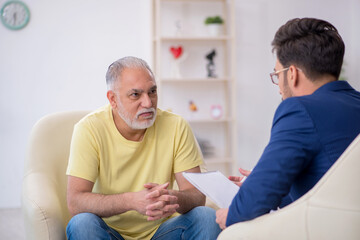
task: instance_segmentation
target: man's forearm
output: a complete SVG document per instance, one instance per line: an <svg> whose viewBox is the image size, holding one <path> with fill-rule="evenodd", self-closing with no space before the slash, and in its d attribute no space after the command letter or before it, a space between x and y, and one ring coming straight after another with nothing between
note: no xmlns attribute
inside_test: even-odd
<svg viewBox="0 0 360 240"><path fill-rule="evenodd" d="M94 214L100 217L108 217L112 216L126 212L130 210L134 210L132 198L131 193L116 194L112 195L107 195L99 194L88 192L82 193L77 193L76 196L68 197L68 207L71 214L74 215L85 212L89 212Z"/></svg>
<svg viewBox="0 0 360 240"><path fill-rule="evenodd" d="M194 187L193 189L189 189L177 191L175 190L170 190L170 193L178 197L178 201L179 207L176 211L182 214L185 213L198 206L204 206L206 200L205 195L204 195L196 189Z"/></svg>

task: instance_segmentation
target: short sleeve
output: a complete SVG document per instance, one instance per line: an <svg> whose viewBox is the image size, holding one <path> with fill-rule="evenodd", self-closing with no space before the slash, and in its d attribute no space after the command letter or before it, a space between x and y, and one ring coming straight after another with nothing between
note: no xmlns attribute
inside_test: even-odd
<svg viewBox="0 0 360 240"><path fill-rule="evenodd" d="M203 158L199 146L189 125L184 119L180 118L177 125L175 140L174 173L185 171L192 168L199 166L203 163Z"/></svg>
<svg viewBox="0 0 360 240"><path fill-rule="evenodd" d="M90 181L95 182L98 176L99 168L99 147L94 134L91 130L90 124L85 121L81 121L75 125L72 137L70 149L70 153L67 171L66 174L72 176L82 178Z"/></svg>

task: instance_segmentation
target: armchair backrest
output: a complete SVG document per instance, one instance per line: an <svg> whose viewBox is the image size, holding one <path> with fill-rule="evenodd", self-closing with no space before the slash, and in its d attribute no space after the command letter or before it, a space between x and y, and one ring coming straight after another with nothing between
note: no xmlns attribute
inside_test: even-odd
<svg viewBox="0 0 360 240"><path fill-rule="evenodd" d="M360 173L360 135L358 135L345 151L328 171L312 189L298 200L284 208L269 214L267 214L252 220L235 224L225 229L219 236L218 240L270 239L276 239L280 240L285 239L301 240L306 239L360 239L360 186L358 182Z"/></svg>
<svg viewBox="0 0 360 240"><path fill-rule="evenodd" d="M360 133L324 176L308 194L306 226L309 234L314 239L333 239L337 238L348 239L360 239L360 187L359 183L360 167Z"/></svg>
<svg viewBox="0 0 360 240"><path fill-rule="evenodd" d="M25 166L22 193L22 208L25 224L25 228L27 239L41 240L46 239L51 239L62 240L66 239L65 230L67 224L70 219L70 215L67 208L66 197L67 178L65 173L67 166L71 140L74 124L88 113L88 111L73 111L48 115L39 120L34 126L30 135L28 150L25 162Z"/></svg>

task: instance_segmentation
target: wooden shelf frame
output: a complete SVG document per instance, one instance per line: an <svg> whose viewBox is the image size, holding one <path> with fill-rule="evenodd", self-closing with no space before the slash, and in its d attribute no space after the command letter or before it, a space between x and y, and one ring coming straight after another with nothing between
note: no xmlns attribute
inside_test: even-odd
<svg viewBox="0 0 360 240"><path fill-rule="evenodd" d="M209 118L189 119L184 116L193 128L200 124L201 125L208 124L210 129L215 128L220 124L225 129L224 135L226 140L224 143L224 156L205 158L206 165L224 165L225 170L224 174L235 174L237 167L237 135L236 106L236 83L235 72L236 68L235 18L234 12L235 6L234 0L153 0L153 56L153 67L157 80L159 92L159 103L163 101L161 92L163 87L173 84L177 86L182 85L187 86L193 84L220 84L224 85L225 106L223 108L224 112L222 118L218 120ZM210 42L218 44L222 46L224 58L222 63L224 67L223 75L218 78L206 78L190 77L178 79L169 77L163 77L162 74L163 63L162 52L164 45L168 45L174 43L179 43L199 45L206 42ZM161 23L166 19L162 19L162 4L167 2L176 2L188 4L197 3L205 4L216 2L223 5L222 16L226 24L224 24L224 34L216 37L210 36L197 36L191 34L183 36L171 36L168 34L161 34Z"/></svg>

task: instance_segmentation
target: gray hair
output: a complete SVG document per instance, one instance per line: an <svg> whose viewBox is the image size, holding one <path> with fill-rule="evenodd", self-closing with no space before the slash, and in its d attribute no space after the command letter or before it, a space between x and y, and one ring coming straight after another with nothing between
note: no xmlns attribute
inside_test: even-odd
<svg viewBox="0 0 360 240"><path fill-rule="evenodd" d="M115 82L120 79L122 73L124 69L133 68L138 68L146 70L148 70L153 80L155 80L154 75L148 64L143 60L139 58L130 56L129 56L122 58L112 63L108 68L106 75L106 82L108 90L113 90Z"/></svg>

